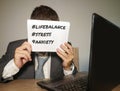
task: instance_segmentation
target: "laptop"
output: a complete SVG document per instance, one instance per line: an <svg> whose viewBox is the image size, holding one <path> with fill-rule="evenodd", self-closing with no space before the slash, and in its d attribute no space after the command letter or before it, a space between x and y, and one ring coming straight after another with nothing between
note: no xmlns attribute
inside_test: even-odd
<svg viewBox="0 0 120 91"><path fill-rule="evenodd" d="M120 28L103 17L95 13L92 16L92 20L91 37L90 54L89 65L89 69L88 74L85 72L78 72L77 74L65 76L65 77L52 80L43 80L36 83L43 88L47 89L51 91L110 91L120 84L120 71L119 73L120 65ZM67 85L64 85L69 83L73 85L69 85L65 88L71 87L71 90L64 90L60 88L61 85L65 86ZM75 87L77 87L76 89L72 89ZM80 81L77 81L78 80ZM72 83L73 81L73 84Z"/></svg>
<svg viewBox="0 0 120 91"><path fill-rule="evenodd" d="M113 91L111 90L119 84L120 84L120 28L106 19L101 16L97 14L93 14L92 20L91 39L90 53L89 68L88 85L88 90L86 91Z"/></svg>

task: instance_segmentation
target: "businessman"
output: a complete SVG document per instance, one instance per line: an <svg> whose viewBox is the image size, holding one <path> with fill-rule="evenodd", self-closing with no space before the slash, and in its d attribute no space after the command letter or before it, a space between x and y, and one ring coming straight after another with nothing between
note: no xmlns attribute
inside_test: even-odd
<svg viewBox="0 0 120 91"><path fill-rule="evenodd" d="M59 48L55 49L58 51L54 52L50 53L51 52L32 52L32 50L31 46L29 42L27 42L27 39L20 39L22 40L18 40L10 42L7 48L6 54L2 56L0 60L0 82L6 82L11 81L17 79L42 79L46 78L55 79L61 77L62 77L65 75L71 74L75 74L77 71L77 70L73 62L73 58L74 58L72 45L68 42L69 43L64 43L60 45L60 47L63 51L62 52ZM44 5L40 5L34 9L31 15L30 19L41 20L46 20L59 21L59 19L58 15L55 10L54 10L50 7ZM42 63L43 62L43 65L41 65ZM44 60L44 62L42 61ZM39 71L38 69L39 67Z"/></svg>

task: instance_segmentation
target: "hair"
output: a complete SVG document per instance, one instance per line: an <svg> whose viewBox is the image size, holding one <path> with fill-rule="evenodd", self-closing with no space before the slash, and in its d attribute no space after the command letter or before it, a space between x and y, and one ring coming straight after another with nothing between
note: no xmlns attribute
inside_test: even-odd
<svg viewBox="0 0 120 91"><path fill-rule="evenodd" d="M59 17L55 10L53 10L53 9L49 7L44 5L40 5L40 6L35 8L32 13L30 18L32 19L43 20L48 20L59 21Z"/></svg>

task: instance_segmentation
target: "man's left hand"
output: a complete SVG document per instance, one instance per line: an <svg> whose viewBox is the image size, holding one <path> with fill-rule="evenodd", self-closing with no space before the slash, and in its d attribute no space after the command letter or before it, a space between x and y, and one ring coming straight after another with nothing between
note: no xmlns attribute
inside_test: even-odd
<svg viewBox="0 0 120 91"><path fill-rule="evenodd" d="M57 51L58 56L63 60L63 66L65 70L70 70L70 67L71 67L72 61L74 57L73 48L70 44L66 43L60 45L60 47L61 49L58 48ZM62 50L61 49L62 49Z"/></svg>

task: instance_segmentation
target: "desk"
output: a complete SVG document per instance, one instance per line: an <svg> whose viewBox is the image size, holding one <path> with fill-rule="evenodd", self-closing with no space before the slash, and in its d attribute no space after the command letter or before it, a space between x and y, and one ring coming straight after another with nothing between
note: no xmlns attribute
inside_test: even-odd
<svg viewBox="0 0 120 91"><path fill-rule="evenodd" d="M120 91L120 84L118 85L113 89L111 90L114 91Z"/></svg>
<svg viewBox="0 0 120 91"><path fill-rule="evenodd" d="M48 91L44 89L43 89L36 84L36 82L39 80L31 79L18 79L20 80L15 80L8 83L0 83L0 91Z"/></svg>

